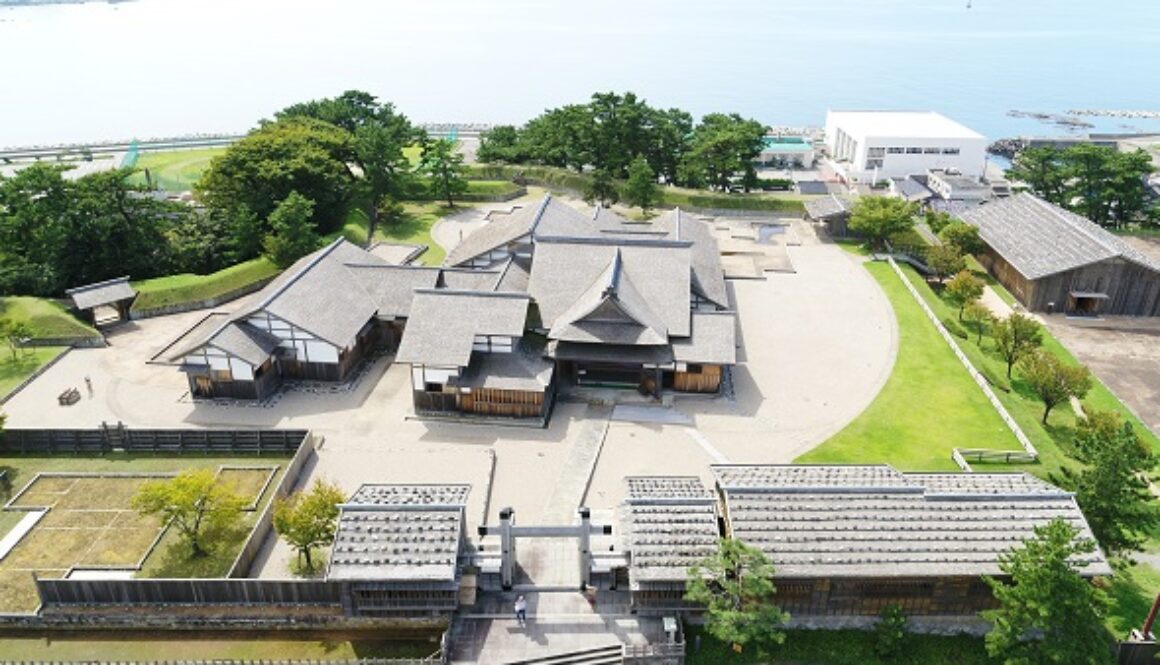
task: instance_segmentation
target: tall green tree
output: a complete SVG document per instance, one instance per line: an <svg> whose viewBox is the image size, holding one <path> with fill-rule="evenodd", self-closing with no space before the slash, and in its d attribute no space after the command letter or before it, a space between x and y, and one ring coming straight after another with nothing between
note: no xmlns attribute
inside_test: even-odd
<svg viewBox="0 0 1160 665"><path fill-rule="evenodd" d="M963 255L976 255L984 249L984 245L980 237L978 228L956 219L945 225L937 234L942 243L957 247Z"/></svg>
<svg viewBox="0 0 1160 665"><path fill-rule="evenodd" d="M959 247L952 244L944 243L929 247L926 251L926 263L934 273L939 282L943 283L947 277L965 271L966 265L965 257Z"/></svg>
<svg viewBox="0 0 1160 665"><path fill-rule="evenodd" d="M611 173L606 170L598 170L593 172L584 194L584 200L590 203L595 202L602 206L607 207L619 201L619 188Z"/></svg>
<svg viewBox="0 0 1160 665"><path fill-rule="evenodd" d="M1100 225L1121 226L1133 222L1146 220L1156 208L1149 205L1144 185L1144 178L1152 172L1151 158L1142 150L1124 154L1114 148L1080 143L1061 150L1053 147L1029 148L1018 154L1007 177L1027 183L1033 192L1051 202L1069 209Z"/></svg>
<svg viewBox="0 0 1160 665"><path fill-rule="evenodd" d="M1079 471L1064 467L1060 484L1075 492L1077 501L1095 537L1105 552L1111 556L1126 556L1142 550L1151 532L1160 522L1160 506L1151 492L1148 477L1159 461L1148 445L1141 440L1130 423L1125 422L1114 412L1092 409L1077 424L1075 442L1076 456L1086 465Z"/></svg>
<svg viewBox="0 0 1160 665"><path fill-rule="evenodd" d="M1017 312L1012 312L1009 316L997 322L993 328L993 336L997 350L1006 363L1006 375L1010 380L1013 367L1019 360L1042 344L1042 330L1040 325L1033 319Z"/></svg>
<svg viewBox="0 0 1160 665"><path fill-rule="evenodd" d="M709 634L726 643L752 648L760 656L766 655L775 647L783 643L786 637L783 627L790 616L775 605L774 567L762 551L735 539L721 539L717 553L690 567L686 584L685 600L706 607L706 629Z"/></svg>
<svg viewBox="0 0 1160 665"><path fill-rule="evenodd" d="M892 235L912 229L915 222L914 217L917 211L917 205L900 199L874 196L859 197L853 207L848 225L851 231L866 238L875 248L882 248Z"/></svg>
<svg viewBox="0 0 1160 665"><path fill-rule="evenodd" d="M962 321L965 306L969 303L977 301L983 295L985 284L968 270L962 268L945 286L945 294L948 300L958 307L960 321Z"/></svg>
<svg viewBox="0 0 1160 665"><path fill-rule="evenodd" d="M424 146L419 169L425 177L429 179L429 187L432 194L436 197L447 201L448 206L454 206L454 198L466 191L469 185L465 177L464 157L455 148L455 144L448 139L428 140Z"/></svg>
<svg viewBox="0 0 1160 665"><path fill-rule="evenodd" d="M976 343L981 345L981 340L985 329L989 326L995 325L996 318L989 308L977 300L973 300L966 303L962 310L961 319L974 326L976 330L977 336Z"/></svg>
<svg viewBox="0 0 1160 665"><path fill-rule="evenodd" d="M24 342L32 336L32 332L26 323L6 320L0 320L0 336L2 336L12 355L12 362L17 362L19 352L24 346Z"/></svg>
<svg viewBox="0 0 1160 665"><path fill-rule="evenodd" d="M1053 147L1029 147L1019 152L1013 161L1012 168L1007 171L1006 177L1012 180L1026 183L1034 193L1048 201L1060 205L1065 204L1067 174L1063 166L1060 151Z"/></svg>
<svg viewBox="0 0 1160 665"><path fill-rule="evenodd" d="M705 116L693 131L690 143L690 150L685 159L686 172L699 173L704 182L723 191L728 190L734 178L741 177L762 148L766 128L759 122L743 118L737 114L714 113Z"/></svg>
<svg viewBox="0 0 1160 665"><path fill-rule="evenodd" d="M131 501L132 507L143 515L156 515L177 532L190 548L190 557L205 556L213 537L237 525L241 517L243 501L231 488L219 482L210 469L196 469L183 472L172 479L149 481L143 484Z"/></svg>
<svg viewBox="0 0 1160 665"><path fill-rule="evenodd" d="M986 637L986 647L989 654L1008 665L1109 665L1112 660L1108 633L1102 622L1109 602L1106 594L1079 575L1086 557L1097 549L1092 539L1078 539L1078 530L1065 520L1058 518L1034 529L1034 536L1008 553L1001 555L999 566L1008 580L984 577L999 603L999 608L981 613L993 625Z"/></svg>
<svg viewBox="0 0 1160 665"><path fill-rule="evenodd" d="M271 214L269 219L270 233L264 240L264 251L269 258L280 267L286 268L295 261L318 248L321 240L310 219L315 203L296 192L291 192Z"/></svg>
<svg viewBox="0 0 1160 665"><path fill-rule="evenodd" d="M294 105L279 112L275 118L284 119L307 117L328 123L345 131L350 140L350 159L356 164L361 175L357 180L357 190L364 201L364 211L368 220L368 243L372 243L379 222L378 211L387 198L399 199L410 182L413 168L404 150L414 145L422 145L426 139L425 133L415 126L390 103L381 102L373 95L364 91L350 90L335 98L321 99Z"/></svg>
<svg viewBox="0 0 1160 665"><path fill-rule="evenodd" d="M630 205L640 207L645 214L659 202L660 195L655 172L644 157L638 155L629 166L628 173L628 178L624 186L622 198Z"/></svg>
<svg viewBox="0 0 1160 665"><path fill-rule="evenodd" d="M521 143L521 136L519 130L513 126L508 125L494 126L481 136L479 148L477 149L476 156L479 161L490 163L519 163L528 160L530 156L526 153Z"/></svg>
<svg viewBox="0 0 1160 665"><path fill-rule="evenodd" d="M1021 357L1019 364L1023 378L1044 405L1042 423L1046 425L1049 414L1054 407L1072 397L1081 398L1091 389L1092 383L1090 372L1082 366L1065 364L1053 354L1039 348Z"/></svg>
<svg viewBox="0 0 1160 665"><path fill-rule="evenodd" d="M261 220L267 220L279 203L295 191L314 202L312 221L317 229L327 233L339 228L357 181L348 165L354 158L351 133L337 126L311 117L287 117L263 125L229 147L224 154L214 159L195 187L200 198L209 208L221 211L224 216L232 216L243 210ZM269 227L263 225L261 229L263 236Z"/></svg>
<svg viewBox="0 0 1160 665"><path fill-rule="evenodd" d="M312 557L312 550L329 544L334 541L339 513L338 505L344 501L345 496L337 486L317 479L308 492L299 492L276 500L273 517L273 526L276 532L295 549L300 559L304 558L306 571L314 571L315 563Z"/></svg>

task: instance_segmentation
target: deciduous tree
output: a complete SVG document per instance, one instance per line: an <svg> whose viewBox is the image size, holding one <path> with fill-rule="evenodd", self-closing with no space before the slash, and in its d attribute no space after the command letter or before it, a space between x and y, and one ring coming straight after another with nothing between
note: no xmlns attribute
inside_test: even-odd
<svg viewBox="0 0 1160 665"><path fill-rule="evenodd" d="M640 207L645 214L656 205L660 198L660 194L656 180L656 175L646 159L642 156L638 155L629 166L628 173L628 179L624 186L622 198L630 205Z"/></svg>
<svg viewBox="0 0 1160 665"><path fill-rule="evenodd" d="M965 270L966 266L965 258L959 248L955 245L945 243L932 246L926 252L926 261L928 265L934 272L937 279L942 283L948 276L957 274Z"/></svg>
<svg viewBox="0 0 1160 665"><path fill-rule="evenodd" d="M942 243L957 247L961 253L968 255L975 255L983 250L984 245L980 237L978 228L964 222L956 220L947 224L938 232L938 236Z"/></svg>
<svg viewBox="0 0 1160 665"><path fill-rule="evenodd" d="M994 324L996 318L989 308L977 300L971 300L965 304L961 316L965 321L974 325L977 335L976 343L981 345L981 340L984 330L989 326Z"/></svg>
<svg viewBox="0 0 1160 665"><path fill-rule="evenodd" d="M712 187L724 191L729 189L733 179L742 175L763 146L765 126L754 120L748 120L737 114L714 113L705 116L693 130L689 152L685 159L688 171L699 171L706 182Z"/></svg>
<svg viewBox="0 0 1160 665"><path fill-rule="evenodd" d="M296 550L300 559L304 558L307 572L315 570L311 550L332 543L335 535L339 513L338 505L344 501L344 495L338 487L317 479L308 492L299 492L276 500L273 518L273 525L276 532Z"/></svg>
<svg viewBox="0 0 1160 665"><path fill-rule="evenodd" d="M853 206L849 222L850 230L864 237L876 248L882 248L892 235L912 229L917 208L915 204L894 198L871 196L865 196L859 198Z"/></svg>
<svg viewBox="0 0 1160 665"><path fill-rule="evenodd" d="M421 173L429 179L430 192L436 197L447 201L448 206L454 206L454 198L466 191L468 186L464 173L464 156L456 151L454 143L445 139L427 141L424 146L420 166Z"/></svg>
<svg viewBox="0 0 1160 665"><path fill-rule="evenodd" d="M735 539L724 539L719 542L718 552L689 568L685 600L707 607L706 630L717 639L742 647L751 647L761 656L785 640L783 626L790 616L775 605L774 566L760 550Z"/></svg>
<svg viewBox="0 0 1160 665"><path fill-rule="evenodd" d="M143 515L156 515L176 530L190 547L190 556L195 557L206 555L208 546L206 541L214 535L235 525L240 518L243 505L243 500L228 487L218 482L213 471L206 469L196 469L183 472L172 479L149 481L143 484L131 501L132 507Z"/></svg>
<svg viewBox="0 0 1160 665"><path fill-rule="evenodd" d="M1082 366L1065 364L1053 354L1040 348L1025 355L1019 362L1022 375L1028 385L1044 405L1042 421L1046 426L1050 411L1057 405L1071 397L1082 398L1090 389L1092 384L1089 371Z"/></svg>
<svg viewBox="0 0 1160 665"><path fill-rule="evenodd" d="M1112 662L1108 633L1102 622L1108 603L1107 594L1079 575L1078 569L1086 565L1082 560L1097 549L1093 540L1077 538L1079 531L1065 520L1058 518L1034 529L1034 536L1009 552L1001 555L999 567L1010 581L984 576L999 604L999 608L981 613L993 625L986 637L986 647L989 654L1009 665L1105 665Z"/></svg>
<svg viewBox="0 0 1160 665"><path fill-rule="evenodd" d="M1065 203L1065 185L1067 177L1063 167L1060 152L1053 147L1028 147L1018 153L1006 175L1009 179L1026 183L1032 192L1053 203L1060 205Z"/></svg>
<svg viewBox="0 0 1160 665"><path fill-rule="evenodd" d="M269 224L271 231L264 241L264 249L267 256L280 267L287 267L299 258L317 249L320 239L311 221L311 214L314 206L314 202L296 192L291 192L270 215Z"/></svg>
<svg viewBox="0 0 1160 665"><path fill-rule="evenodd" d="M1009 316L995 324L992 335L997 349L1007 366L1006 377L1010 379L1013 366L1023 357L1042 344L1042 331L1040 325L1029 317L1013 311Z"/></svg>
<svg viewBox="0 0 1160 665"><path fill-rule="evenodd" d="M964 309L967 304L976 301L983 295L985 285L983 281L976 277L968 270L960 269L950 281L946 284L945 291L946 298L958 308L960 321L962 321Z"/></svg>
<svg viewBox="0 0 1160 665"><path fill-rule="evenodd" d="M605 170L596 170L593 174L584 194L584 200L590 203L595 202L602 206L607 207L619 201L619 187L609 172Z"/></svg>
<svg viewBox="0 0 1160 665"><path fill-rule="evenodd" d="M12 362L18 361L18 354L20 350L24 345L24 341L32 336L32 332L27 323L7 320L0 320L0 335L2 335L6 344L9 348L12 355Z"/></svg>

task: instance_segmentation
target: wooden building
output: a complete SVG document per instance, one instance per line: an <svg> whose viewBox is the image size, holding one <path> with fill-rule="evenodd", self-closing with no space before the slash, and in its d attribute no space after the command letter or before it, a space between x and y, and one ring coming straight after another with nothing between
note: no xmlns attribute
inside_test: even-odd
<svg viewBox="0 0 1160 665"><path fill-rule="evenodd" d="M368 484L360 487L347 503L340 505L340 516L326 574L327 582L341 582L344 615L360 617L447 615L457 609L461 574L460 557L466 545L465 512L470 485L406 485Z"/></svg>
<svg viewBox="0 0 1160 665"><path fill-rule="evenodd" d="M409 321L395 360L410 364L414 405L417 413L436 416L464 415L547 419L555 389L553 364L543 357L543 343L525 335L530 299L526 293L495 291L467 291L452 289L417 289Z"/></svg>
<svg viewBox="0 0 1160 665"><path fill-rule="evenodd" d="M1032 528L1060 517L1079 528L1081 537L1093 537L1072 495L1024 473L901 473L889 466L713 465L717 489L716 501L709 503L692 492L657 490L644 502L631 490L625 504L633 601L641 611L663 611L682 608L683 576L689 564L710 552L718 521L706 512L712 506L718 510L723 537L735 538L764 551L776 568L777 604L795 616L877 615L887 606L899 604L908 615L971 616L996 604L981 576L1001 576L998 557L1032 535ZM1079 562L1083 576L1109 575L1112 569L1099 551Z"/></svg>
<svg viewBox="0 0 1160 665"><path fill-rule="evenodd" d="M65 292L72 299L74 307L80 315L92 325L99 326L128 321L130 317L130 309L137 295L136 290L129 283L129 276L114 279L70 289Z"/></svg>
<svg viewBox="0 0 1160 665"><path fill-rule="evenodd" d="M848 224L852 207L851 202L846 198L831 194L831 195L805 202L806 218L824 225L828 234L832 237L839 238L844 238L850 235Z"/></svg>
<svg viewBox="0 0 1160 665"><path fill-rule="evenodd" d="M1083 217L1047 202L1028 192L979 207L961 214L964 220L977 227L986 246L980 262L1029 310L1083 316L1113 315L1160 316L1160 263L1135 250L1119 238Z"/></svg>

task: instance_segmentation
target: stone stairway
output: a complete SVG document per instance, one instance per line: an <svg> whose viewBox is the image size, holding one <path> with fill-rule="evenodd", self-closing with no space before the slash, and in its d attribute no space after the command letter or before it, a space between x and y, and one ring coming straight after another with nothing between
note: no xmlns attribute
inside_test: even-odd
<svg viewBox="0 0 1160 665"><path fill-rule="evenodd" d="M510 661L504 665L620 665L623 661L623 652L621 646L608 646L583 649L563 654L519 660Z"/></svg>

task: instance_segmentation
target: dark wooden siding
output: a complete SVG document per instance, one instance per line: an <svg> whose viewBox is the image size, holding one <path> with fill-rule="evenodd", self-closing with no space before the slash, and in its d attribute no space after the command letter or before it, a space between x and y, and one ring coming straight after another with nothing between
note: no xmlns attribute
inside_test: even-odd
<svg viewBox="0 0 1160 665"><path fill-rule="evenodd" d="M1029 310L1059 312L1068 312L1071 306L1069 294L1073 291L1086 291L1108 294L1108 299L1101 302L1098 313L1108 315L1143 316L1160 316L1160 272L1121 258L1114 258L1035 280L1028 280L990 247L979 258L984 267Z"/></svg>

